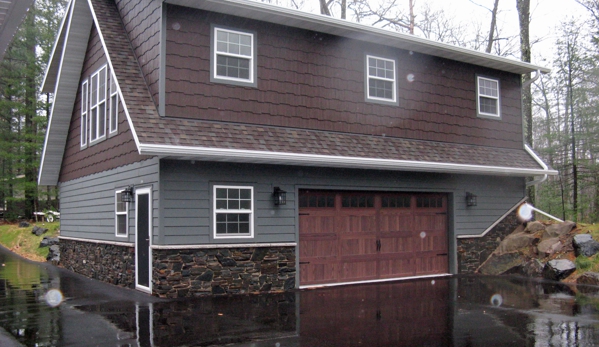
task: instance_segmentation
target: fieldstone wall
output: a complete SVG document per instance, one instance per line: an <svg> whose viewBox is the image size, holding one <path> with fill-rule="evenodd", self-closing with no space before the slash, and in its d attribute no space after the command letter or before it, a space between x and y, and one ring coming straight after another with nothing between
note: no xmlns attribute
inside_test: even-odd
<svg viewBox="0 0 599 347"><path fill-rule="evenodd" d="M131 247L64 239L60 239L59 244L61 257L60 264L64 268L91 278L110 283L122 287L135 288L135 247Z"/></svg>
<svg viewBox="0 0 599 347"><path fill-rule="evenodd" d="M461 238L457 238L458 273L474 273L477 268L487 259L505 237L513 232L520 223L517 218L515 210L499 223L483 237Z"/></svg>
<svg viewBox="0 0 599 347"><path fill-rule="evenodd" d="M295 288L295 247L256 247L252 248L189 249L180 249L172 250L154 249L152 254L153 258L153 294L162 297L174 298L185 297L195 297L204 295L235 294L270 292L279 292Z"/></svg>

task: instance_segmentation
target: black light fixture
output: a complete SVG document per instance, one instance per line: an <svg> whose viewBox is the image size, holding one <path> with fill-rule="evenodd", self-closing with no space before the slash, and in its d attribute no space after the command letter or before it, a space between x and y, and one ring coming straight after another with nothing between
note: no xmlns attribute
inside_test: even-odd
<svg viewBox="0 0 599 347"><path fill-rule="evenodd" d="M126 189L121 192L121 202L129 203L134 201L134 190L133 186L128 186Z"/></svg>
<svg viewBox="0 0 599 347"><path fill-rule="evenodd" d="M278 187L274 187L273 195L274 197L274 204L278 206L279 205L286 205L286 191L283 190Z"/></svg>
<svg viewBox="0 0 599 347"><path fill-rule="evenodd" d="M477 206L477 196L469 192L466 192L466 202L467 206Z"/></svg>

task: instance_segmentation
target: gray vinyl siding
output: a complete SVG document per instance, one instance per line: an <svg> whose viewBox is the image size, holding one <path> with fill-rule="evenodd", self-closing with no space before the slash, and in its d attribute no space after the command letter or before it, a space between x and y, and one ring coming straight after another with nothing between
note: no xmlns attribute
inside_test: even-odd
<svg viewBox="0 0 599 347"><path fill-rule="evenodd" d="M320 168L266 165L236 164L161 160L161 205L163 209L161 216L162 231L158 243L166 245L179 245L245 243L297 242L297 214L296 195L299 189L359 190L417 192L446 193L449 197L449 227L450 239L460 235L477 235L483 232L525 196L525 178L518 177L462 175ZM254 187L254 238L224 239L214 239L212 228L212 185L245 185ZM287 191L287 204L283 206L274 206L272 192L275 185ZM478 195L478 206L467 207L465 201L466 191Z"/></svg>
<svg viewBox="0 0 599 347"><path fill-rule="evenodd" d="M158 207L159 193L159 161L156 157L151 159L61 183L60 188L61 236L72 237L94 240L135 243L135 204L130 202L128 218L129 224L127 237L115 237L115 192L132 185L138 188L152 186L153 212L153 233L155 238L158 233L159 227L159 211Z"/></svg>

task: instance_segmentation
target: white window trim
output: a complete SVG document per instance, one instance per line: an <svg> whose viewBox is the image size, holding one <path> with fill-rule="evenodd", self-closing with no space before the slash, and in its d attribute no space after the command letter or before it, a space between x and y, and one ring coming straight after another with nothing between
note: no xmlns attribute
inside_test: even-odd
<svg viewBox="0 0 599 347"><path fill-rule="evenodd" d="M129 203L125 202L125 211L123 212L119 212L117 208L118 204L118 194L123 192L125 190L123 189L121 190L115 191L115 203L114 207L115 211L115 236L117 237L121 237L125 238L128 237L129 225ZM125 234L119 234L118 231L118 216L120 215L125 215L126 224L125 227Z"/></svg>
<svg viewBox="0 0 599 347"><path fill-rule="evenodd" d="M106 137L106 118L107 116L106 111L107 81L107 65L104 65L93 74L91 75L90 80L90 91L89 100L90 104L89 111L89 126L88 126L90 135L89 140L89 144L91 145L100 141L104 140ZM103 116L104 114L104 127L99 127L100 121L100 112L97 111L95 119L92 119L93 114L93 110L100 107L104 108ZM100 99L100 75L103 70L105 71L104 76L104 99ZM93 104L93 99L92 94L93 88L92 84L95 76L98 76L97 80L96 93L96 104ZM96 134L92 134L92 122L96 122Z"/></svg>
<svg viewBox="0 0 599 347"><path fill-rule="evenodd" d="M82 82L81 93L81 106L80 129L80 144L81 148L87 148L88 132L88 128L89 124L88 119L89 111L88 113L89 93L89 83L87 79Z"/></svg>
<svg viewBox="0 0 599 347"><path fill-rule="evenodd" d="M366 99L370 101L380 102L385 103L390 103L397 104L397 67L396 60L372 55L366 55L365 67L366 69L365 73L366 81ZM393 79L384 78L376 76L371 76L369 72L369 60L370 58L392 62L393 66ZM393 82L393 98L389 99L377 97L370 96L369 89L370 91L370 80L371 78L384 81Z"/></svg>
<svg viewBox="0 0 599 347"><path fill-rule="evenodd" d="M492 118L497 119L501 118L500 87L500 83L499 79L485 77L481 76L477 76L476 90L477 100L476 99L477 107L477 113L479 116L488 117ZM497 97L489 95L484 94L480 94L480 81L482 80L490 81L497 83ZM496 100L497 104L497 114L489 113L481 111L481 107L480 98L483 97Z"/></svg>
<svg viewBox="0 0 599 347"><path fill-rule="evenodd" d="M109 102L110 102L108 114L109 122L109 135L115 135L118 131L119 106L118 86L117 87L114 73L111 73L110 78L110 91ZM116 116L113 125L113 120L112 113L116 111ZM113 99L116 100L113 105Z"/></svg>
<svg viewBox="0 0 599 347"><path fill-rule="evenodd" d="M234 239L243 238L245 239L254 238L254 211L255 207L254 200L255 199L253 186L238 186L218 185L214 185L212 198L213 202L213 214L212 218L213 226L213 235L214 239ZM251 209L249 210L217 210L216 205L217 200L216 197L216 192L218 188L231 189L250 189L251 197ZM249 235L237 234L224 235L222 234L217 234L217 228L216 217L219 212L224 213L238 213L249 214L249 227L250 231Z"/></svg>
<svg viewBox="0 0 599 347"><path fill-rule="evenodd" d="M218 82L222 82L234 84L249 85L255 86L256 64L256 44L255 35L253 32L230 29L222 27L214 26L212 33L212 80ZM217 32L219 31L233 33L243 35L250 36L251 42L251 52L250 56L225 52L217 52ZM237 78L217 75L217 55L221 55L249 60L249 79Z"/></svg>

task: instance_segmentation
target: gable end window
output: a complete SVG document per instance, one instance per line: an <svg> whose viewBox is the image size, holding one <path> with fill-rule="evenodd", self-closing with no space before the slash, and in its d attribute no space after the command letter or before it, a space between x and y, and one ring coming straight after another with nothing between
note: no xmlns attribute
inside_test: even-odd
<svg viewBox="0 0 599 347"><path fill-rule="evenodd" d="M81 90L81 106L80 129L80 144L82 148L87 146L87 142L88 130L87 131L88 123L88 81L86 80L82 83Z"/></svg>
<svg viewBox="0 0 599 347"><path fill-rule="evenodd" d="M245 32L217 27L213 27L212 38L212 50L211 81L216 82L244 85L256 86L255 79L256 62L255 51L255 34L250 32Z"/></svg>
<svg viewBox="0 0 599 347"><path fill-rule="evenodd" d="M128 203L122 201L122 190L116 192L115 197L115 235L118 237L128 237Z"/></svg>
<svg viewBox="0 0 599 347"><path fill-rule="evenodd" d="M214 228L214 238L253 238L253 187L243 186L214 186L213 196L214 204L213 208L214 212L213 218Z"/></svg>
<svg viewBox="0 0 599 347"><path fill-rule="evenodd" d="M499 81L500 80L477 76L477 110L479 116L485 117L500 118L500 102Z"/></svg>
<svg viewBox="0 0 599 347"><path fill-rule="evenodd" d="M367 101L387 103L397 103L395 60L366 55L366 97Z"/></svg>
<svg viewBox="0 0 599 347"><path fill-rule="evenodd" d="M116 80L114 74L111 74L110 83L110 104L108 114L109 112L109 134L113 134L117 133L118 129L118 106L119 100L117 91Z"/></svg>
<svg viewBox="0 0 599 347"><path fill-rule="evenodd" d="M107 71L106 64L91 76L90 91L90 143L98 141L106 137L106 93Z"/></svg>

